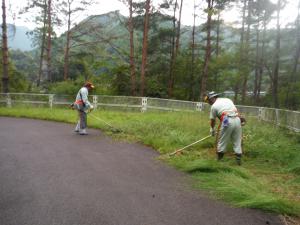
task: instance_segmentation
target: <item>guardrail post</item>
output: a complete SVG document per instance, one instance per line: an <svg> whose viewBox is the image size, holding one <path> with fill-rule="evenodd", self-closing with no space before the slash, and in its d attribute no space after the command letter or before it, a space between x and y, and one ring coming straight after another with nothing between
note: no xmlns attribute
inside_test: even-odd
<svg viewBox="0 0 300 225"><path fill-rule="evenodd" d="M95 111L97 108L98 100L98 96L94 95L93 98L93 104Z"/></svg>
<svg viewBox="0 0 300 225"><path fill-rule="evenodd" d="M55 95L51 94L49 96L49 106L52 110L53 107L53 104L54 96Z"/></svg>
<svg viewBox="0 0 300 225"><path fill-rule="evenodd" d="M262 112L263 108L261 106L258 110L258 119L261 120L262 120Z"/></svg>
<svg viewBox="0 0 300 225"><path fill-rule="evenodd" d="M275 120L276 124L276 125L280 125L279 112L279 110L277 109L275 109L276 121Z"/></svg>
<svg viewBox="0 0 300 225"><path fill-rule="evenodd" d="M201 102L197 102L196 105L196 111L203 111L203 103Z"/></svg>
<svg viewBox="0 0 300 225"><path fill-rule="evenodd" d="M148 98L144 97L142 99L142 105L141 112L143 112L147 111L147 99Z"/></svg>
<svg viewBox="0 0 300 225"><path fill-rule="evenodd" d="M6 98L6 104L8 108L11 108L12 107L12 103L11 98L9 93L7 93Z"/></svg>

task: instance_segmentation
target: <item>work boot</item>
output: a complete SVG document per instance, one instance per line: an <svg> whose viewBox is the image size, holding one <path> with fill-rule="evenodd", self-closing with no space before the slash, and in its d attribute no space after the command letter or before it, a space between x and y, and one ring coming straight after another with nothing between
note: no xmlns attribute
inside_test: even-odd
<svg viewBox="0 0 300 225"><path fill-rule="evenodd" d="M87 129L81 129L79 132L80 135L87 135L88 134L86 130Z"/></svg>
<svg viewBox="0 0 300 225"><path fill-rule="evenodd" d="M217 152L217 160L219 161L223 159L224 153L222 152Z"/></svg>
<svg viewBox="0 0 300 225"><path fill-rule="evenodd" d="M240 167L241 163L242 154L236 154L236 161L237 165L239 165Z"/></svg>
<svg viewBox="0 0 300 225"><path fill-rule="evenodd" d="M78 122L74 131L75 132L79 132L80 130L80 123Z"/></svg>

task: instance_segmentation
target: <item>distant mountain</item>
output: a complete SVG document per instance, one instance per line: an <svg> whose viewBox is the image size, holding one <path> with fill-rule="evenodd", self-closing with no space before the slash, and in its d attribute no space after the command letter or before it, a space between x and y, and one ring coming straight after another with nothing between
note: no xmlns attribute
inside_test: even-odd
<svg viewBox="0 0 300 225"><path fill-rule="evenodd" d="M123 16L118 10L103 14L90 16L82 21L77 25L85 24L84 25L85 28L91 26L91 24L98 24L102 26L103 33L116 36L122 37L122 41L124 42L124 37L128 39L129 35L127 28L127 17ZM223 40L230 44L235 43L239 43L240 35L239 30L228 25L222 24L220 28L220 32ZM172 29L173 25L172 18L166 15L155 13L156 28L156 32L160 29ZM183 46L187 46L192 40L192 26L181 25L181 42ZM204 25L196 26L196 42L203 42L205 45L206 35ZM135 28L135 34L140 37L142 37L142 31ZM139 23L144 20L142 17L141 21L137 21L137 16L134 21ZM150 30L150 36L153 34ZM114 43L117 41L113 41Z"/></svg>
<svg viewBox="0 0 300 225"><path fill-rule="evenodd" d="M9 48L16 50L27 51L29 51L33 49L32 44L30 37L26 34L31 31L26 27L22 26L16 26L9 24L8 25L8 44ZM1 35L2 34L2 30L0 30Z"/></svg>

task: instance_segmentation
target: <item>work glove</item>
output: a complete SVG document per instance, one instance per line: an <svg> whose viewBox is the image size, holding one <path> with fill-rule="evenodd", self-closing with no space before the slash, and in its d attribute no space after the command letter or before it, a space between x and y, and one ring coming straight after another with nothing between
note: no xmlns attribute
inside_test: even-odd
<svg viewBox="0 0 300 225"><path fill-rule="evenodd" d="M75 104L73 103L69 105L69 109L70 107L73 111L75 108Z"/></svg>
<svg viewBox="0 0 300 225"><path fill-rule="evenodd" d="M93 105L89 105L88 112L89 112L93 111L94 107Z"/></svg>
<svg viewBox="0 0 300 225"><path fill-rule="evenodd" d="M210 134L211 136L215 136L215 129L211 127L210 130Z"/></svg>
<svg viewBox="0 0 300 225"><path fill-rule="evenodd" d="M241 126L242 126L246 125L246 121L245 117L241 116L240 115Z"/></svg>

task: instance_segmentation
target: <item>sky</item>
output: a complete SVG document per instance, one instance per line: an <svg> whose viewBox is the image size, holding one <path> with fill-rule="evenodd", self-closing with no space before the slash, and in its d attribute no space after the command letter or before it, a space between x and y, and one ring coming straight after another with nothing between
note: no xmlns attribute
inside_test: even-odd
<svg viewBox="0 0 300 225"><path fill-rule="evenodd" d="M97 4L90 7L83 13L77 18L78 22L91 15L97 15L105 13L112 11L119 10L122 15L128 16L128 10L126 6L118 0L96 0ZM13 15L12 11L13 12L17 12L26 5L26 0L5 0L8 8L7 13L7 23L13 23L18 26L25 26L30 29L34 29L35 25L27 20L29 19L34 15ZM297 10L298 0L288 0L288 4L282 12L281 17L282 26L284 26L288 23L294 21L297 15ZM182 13L182 25L193 25L193 16L194 10L193 8L194 4L194 0L184 0L184 3ZM223 13L223 18L226 23L232 23L237 20L240 16L236 9L233 9ZM196 22L197 24L201 24L205 21L205 17L198 16ZM152 0L153 4L156 5L160 0ZM204 0L196 0L196 2L204 2ZM271 0L275 3L278 0ZM198 12L203 10L199 9L198 8ZM61 29L65 30L63 26ZM2 16L1 21L2 23Z"/></svg>

